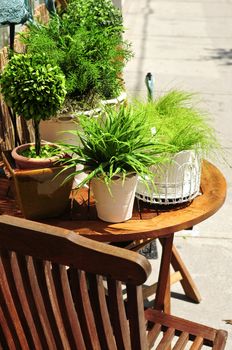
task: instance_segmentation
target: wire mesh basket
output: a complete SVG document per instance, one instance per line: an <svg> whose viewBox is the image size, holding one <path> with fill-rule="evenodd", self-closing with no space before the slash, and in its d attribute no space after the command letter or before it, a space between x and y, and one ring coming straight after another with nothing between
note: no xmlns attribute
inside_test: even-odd
<svg viewBox="0 0 232 350"><path fill-rule="evenodd" d="M178 204L190 201L200 194L201 161L201 157L194 151L186 151L182 151L172 156L171 161L168 163L151 167L154 174L154 182L155 186L148 184L149 190L143 182L139 180L136 191L136 197L142 201L154 204L168 205Z"/></svg>

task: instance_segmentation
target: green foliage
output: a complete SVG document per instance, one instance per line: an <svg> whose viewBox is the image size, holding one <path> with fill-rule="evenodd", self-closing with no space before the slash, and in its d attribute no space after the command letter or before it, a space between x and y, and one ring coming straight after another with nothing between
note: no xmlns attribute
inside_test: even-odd
<svg viewBox="0 0 232 350"><path fill-rule="evenodd" d="M51 63L60 67L65 76L66 80L67 95L79 101L83 101L96 102L96 95L98 99L105 98L111 98L118 95L122 87L122 83L120 75L125 64L132 55L129 44L122 39L122 23L121 16L118 10L112 5L111 0L102 0L95 4L93 0L79 1L74 0L69 2L65 13L60 16L56 15L52 16L47 25L33 24L29 26L29 32L22 34L21 39L26 44L28 53L34 54L40 54L44 53ZM87 10L91 8L89 12Z"/></svg>
<svg viewBox="0 0 232 350"><path fill-rule="evenodd" d="M21 155L28 158L35 158L40 159L45 158L50 158L56 156L60 156L62 153L62 148L57 146L55 147L48 144L45 144L41 146L41 150L39 155L36 154L36 151L35 146L31 146L28 148L22 151L20 154Z"/></svg>
<svg viewBox="0 0 232 350"><path fill-rule="evenodd" d="M157 139L161 142L166 142L174 146L172 151L176 152L193 149L205 155L219 147L217 140L215 131L211 125L209 119L206 114L196 107L196 101L194 101L194 95L183 91L173 90L153 101L147 103L137 102L137 110L145 113L150 122L151 127L155 127Z"/></svg>
<svg viewBox="0 0 232 350"><path fill-rule="evenodd" d="M80 187L96 176L102 176L107 186L116 174L122 174L124 178L128 173L137 173L146 182L148 178L152 181L153 175L149 168L154 164L159 163L165 160L165 153L171 151L172 147L168 144L159 142L156 136L152 136L150 130L150 126L144 113L137 112L133 108L122 105L118 110L114 108L107 108L102 115L97 118L87 118L83 115L78 119L83 131L73 131L72 134L76 135L81 141L81 146L65 145L67 153L73 153L73 158L66 163L67 167L83 163L85 170L88 174L87 178L82 181L79 186ZM80 173L80 171L72 175Z"/></svg>
<svg viewBox="0 0 232 350"><path fill-rule="evenodd" d="M1 86L1 91L7 104L12 107L15 113L23 116L27 120L33 119L39 121L42 119L45 120L55 115L58 110L61 106L64 100L66 94L64 77L58 67L50 64L44 55L37 55L33 56L28 54L15 54L10 60L5 68L0 80Z"/></svg>
<svg viewBox="0 0 232 350"><path fill-rule="evenodd" d="M93 26L102 28L106 28L112 32L121 34L123 30L122 15L120 11L113 5L112 0L70 0L67 15L72 20L89 29Z"/></svg>

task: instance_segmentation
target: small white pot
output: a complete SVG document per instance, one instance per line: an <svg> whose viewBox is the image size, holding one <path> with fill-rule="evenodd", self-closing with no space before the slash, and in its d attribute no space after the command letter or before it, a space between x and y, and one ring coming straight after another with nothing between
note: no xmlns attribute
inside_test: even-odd
<svg viewBox="0 0 232 350"><path fill-rule="evenodd" d="M116 177L111 183L110 188L111 194L104 181L100 178L94 178L91 182L92 186L92 190L94 195L98 217L103 221L115 223L124 221L129 220L132 216L135 194L138 177L135 173L127 176L124 183L121 176Z"/></svg>

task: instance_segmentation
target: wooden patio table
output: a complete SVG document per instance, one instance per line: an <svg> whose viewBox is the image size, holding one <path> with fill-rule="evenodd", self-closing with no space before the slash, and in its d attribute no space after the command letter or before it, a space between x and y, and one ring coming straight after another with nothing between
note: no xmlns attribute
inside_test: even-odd
<svg viewBox="0 0 232 350"><path fill-rule="evenodd" d="M91 196L88 196L88 190L84 189L73 193L72 208L67 214L61 217L48 219L41 221L50 225L57 226L73 230L79 234L92 239L104 242L119 244L119 242L137 242L138 244L130 244L131 248L142 246L150 240L158 238L162 246L162 253L158 280L154 307L158 309L163 309L168 313L170 310L170 263L175 271L179 271L181 275L181 283L186 295L196 302L200 302L201 298L199 293L184 263L173 244L174 233L184 229L189 229L213 215L223 205L226 195L226 182L223 175L214 165L204 159L202 168L201 189L201 194L188 204L170 207L165 206L165 210L159 206L140 202L139 209L136 200L132 219L125 222L113 224L101 221L97 217L94 202ZM20 215L20 213L7 210L7 200L1 200L0 210L2 214ZM164 306L161 301L165 294L165 301Z"/></svg>

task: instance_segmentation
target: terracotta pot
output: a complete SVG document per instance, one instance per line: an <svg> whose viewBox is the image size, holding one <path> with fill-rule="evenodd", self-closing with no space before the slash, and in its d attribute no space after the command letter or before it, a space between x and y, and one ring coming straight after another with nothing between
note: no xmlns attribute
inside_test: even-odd
<svg viewBox="0 0 232 350"><path fill-rule="evenodd" d="M109 186L110 188L110 192L102 178L94 178L91 182L93 192L95 200L97 212L99 218L104 221L113 223L122 222L128 220L132 217L136 186L138 178L136 174L132 174L127 176L124 183L121 176L115 177L115 181L114 179Z"/></svg>
<svg viewBox="0 0 232 350"><path fill-rule="evenodd" d="M66 182L64 180L76 169L74 168L64 170L64 166L60 166L38 169L20 169L16 168L13 160L9 151L4 153L3 156L4 163L11 174L14 181L17 203L24 217L28 219L41 219L60 216L70 205L70 194L72 187L72 179Z"/></svg>
<svg viewBox="0 0 232 350"><path fill-rule="evenodd" d="M29 147L34 145L34 143L27 143L29 144L24 144L17 147L12 150L11 154L16 163L16 167L20 169L35 169L48 168L53 166L58 162L61 157L59 156L55 156L48 158L42 158L38 159L34 158L28 158L24 156L23 157L20 153L26 149L30 148ZM49 144L52 147L57 147L57 145L50 143L51 144L47 143L45 144ZM43 145L46 143L41 143Z"/></svg>

